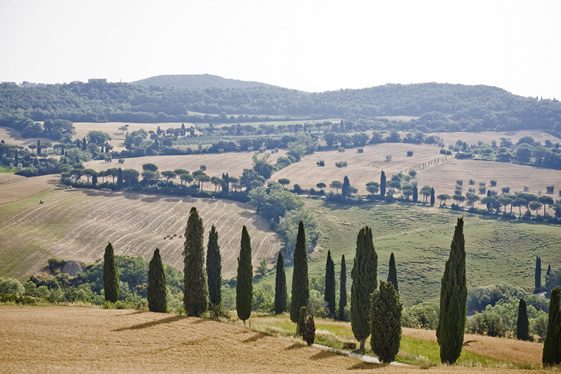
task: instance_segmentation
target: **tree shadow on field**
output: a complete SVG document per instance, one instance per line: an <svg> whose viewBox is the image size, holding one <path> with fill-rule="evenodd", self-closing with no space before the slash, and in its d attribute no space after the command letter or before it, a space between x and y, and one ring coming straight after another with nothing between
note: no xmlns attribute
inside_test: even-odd
<svg viewBox="0 0 561 374"><path fill-rule="evenodd" d="M300 349L304 348L306 346L302 343L300 343L296 342L286 348L285 349L285 350L289 350Z"/></svg>
<svg viewBox="0 0 561 374"><path fill-rule="evenodd" d="M361 362L347 368L347 370L366 370L379 369L384 368L388 366L388 364L375 363Z"/></svg>
<svg viewBox="0 0 561 374"><path fill-rule="evenodd" d="M185 318L184 316L170 316L170 317L143 323L127 327L119 328L112 331L117 332L129 330L134 330L147 328L155 326L162 324L166 324L178 321Z"/></svg>
<svg viewBox="0 0 561 374"><path fill-rule="evenodd" d="M135 311L128 313L120 314L117 316L127 316L132 315L145 313L145 311L139 310Z"/></svg>
<svg viewBox="0 0 561 374"><path fill-rule="evenodd" d="M243 339L243 343L248 343L257 341L267 336L267 334L261 333L256 333L255 335L244 340Z"/></svg>
<svg viewBox="0 0 561 374"><path fill-rule="evenodd" d="M318 360L327 359L333 357L340 356L340 354L334 352L328 351L321 351L317 353L310 357L311 360Z"/></svg>

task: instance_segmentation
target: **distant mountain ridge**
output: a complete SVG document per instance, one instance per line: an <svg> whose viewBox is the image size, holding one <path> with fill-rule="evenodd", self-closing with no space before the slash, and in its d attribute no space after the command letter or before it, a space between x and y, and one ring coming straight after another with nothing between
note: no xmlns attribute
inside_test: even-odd
<svg viewBox="0 0 561 374"><path fill-rule="evenodd" d="M240 89L264 87L273 88L281 88L269 84L251 81L245 81L241 80L224 78L216 75L206 74L183 74L179 75L161 75L149 77L144 79L132 82L131 83L135 85L139 85L147 87L154 86L166 88L189 89L208 89L212 88L221 89Z"/></svg>

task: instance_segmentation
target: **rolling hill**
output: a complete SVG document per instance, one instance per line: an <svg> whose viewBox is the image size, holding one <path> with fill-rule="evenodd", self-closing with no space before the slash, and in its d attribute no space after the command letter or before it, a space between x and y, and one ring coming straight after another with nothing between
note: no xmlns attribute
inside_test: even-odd
<svg viewBox="0 0 561 374"><path fill-rule="evenodd" d="M132 82L135 85L139 85L147 87L154 86L166 88L191 89L236 89L245 88L268 87L275 87L264 83L223 78L219 76L207 74L183 74L181 75L159 75Z"/></svg>

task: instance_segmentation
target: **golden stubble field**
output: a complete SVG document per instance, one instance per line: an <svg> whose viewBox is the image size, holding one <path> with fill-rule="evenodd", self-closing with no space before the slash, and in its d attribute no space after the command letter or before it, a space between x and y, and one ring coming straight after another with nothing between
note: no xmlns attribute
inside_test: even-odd
<svg viewBox="0 0 561 374"><path fill-rule="evenodd" d="M23 138L17 130L11 128L5 127L0 127L0 140L4 140L5 143L13 145L21 146L26 148L30 145L36 145L39 139L43 145L48 143L53 144L59 143L58 142L45 138Z"/></svg>
<svg viewBox="0 0 561 374"><path fill-rule="evenodd" d="M17 277L22 279L36 272L46 265L46 260L51 257L90 262L101 259L106 243L111 241L118 255L135 255L150 259L155 248L159 248L164 261L180 270L183 268L183 235L191 207L197 207L204 222L206 242L211 225L216 225L222 252L223 276L230 277L235 276L240 243L242 226L246 224L252 240L254 267L263 259L274 259L280 249L281 240L271 229L267 221L256 215L253 209L245 204L215 199L203 199L151 196L135 194L77 190L58 190L0 206L0 243L0 257L7 260L0 263L0 273Z"/></svg>
<svg viewBox="0 0 561 374"><path fill-rule="evenodd" d="M344 152L334 151L319 152L303 157L301 161L293 164L274 174L271 179L275 181L282 178L290 179L290 185L299 184L304 188L316 188L317 183L322 182L328 185L334 180L342 181L344 177L348 176L352 185L357 188L360 194L366 194L366 183L373 181L379 182L380 174L383 169L388 179L392 175L420 167L423 163L438 160L444 163L445 156L439 154L439 148L431 145L418 145L398 143L383 143L383 144L364 146L364 153L358 153L356 149L348 149ZM340 161L347 161L348 167L337 168L335 164ZM315 164L320 160L325 161L325 167L320 167ZM414 151L413 157L407 157L407 151ZM391 155L391 161L386 161L386 155Z"/></svg>
<svg viewBox="0 0 561 374"><path fill-rule="evenodd" d="M10 202L23 199L48 189L53 189L58 182L58 176L54 175L47 175L35 177L25 177L12 174L0 173L0 211L1 209L1 205Z"/></svg>
<svg viewBox="0 0 561 374"><path fill-rule="evenodd" d="M428 371L417 367L398 365L369 364L353 358L312 347L306 347L300 340L270 336L266 334L252 331L242 326L202 319L130 310L105 310L96 308L55 306L37 307L0 306L0 361L4 372L186 372L209 373L324 373L363 372L367 369L377 373L422 373ZM512 373L518 370L437 366L430 368L429 372L448 373Z"/></svg>
<svg viewBox="0 0 561 374"><path fill-rule="evenodd" d="M148 156L132 158L126 158L124 164L119 164L115 159L111 163L100 160L95 160L85 163L85 168L91 168L97 171L105 170L112 168L134 169L141 172L143 164L150 163L155 163L160 171L182 168L192 172L198 170L203 164L207 168L205 173L210 176L220 176L224 173L229 173L230 177L240 177L244 169L251 169L253 165L253 158L254 152L227 152L229 153L213 154L175 155L165 156ZM273 154L268 153L268 162L273 163L281 156L285 155L285 151L280 151ZM258 157L264 157L265 154L259 154ZM179 182L178 177L175 182Z"/></svg>

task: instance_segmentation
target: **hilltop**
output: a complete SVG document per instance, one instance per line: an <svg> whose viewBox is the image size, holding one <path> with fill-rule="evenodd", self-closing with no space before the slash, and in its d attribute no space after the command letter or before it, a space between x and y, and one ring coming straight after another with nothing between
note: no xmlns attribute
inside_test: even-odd
<svg viewBox="0 0 561 374"><path fill-rule="evenodd" d="M245 88L268 87L275 87L264 83L224 78L216 75L206 74L182 74L180 75L162 75L154 76L132 82L131 83L135 85L139 85L147 87L154 86L166 88L193 89L238 89Z"/></svg>

